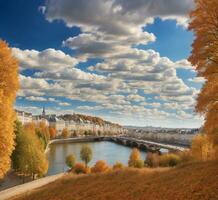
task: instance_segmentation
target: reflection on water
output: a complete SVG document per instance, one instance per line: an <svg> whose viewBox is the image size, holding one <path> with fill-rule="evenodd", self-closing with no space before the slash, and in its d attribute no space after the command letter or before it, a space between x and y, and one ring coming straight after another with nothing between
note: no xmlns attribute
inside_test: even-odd
<svg viewBox="0 0 218 200"><path fill-rule="evenodd" d="M126 165L127 165L130 153L131 153L132 148L131 148L114 143L105 141L101 141L103 142L94 142L78 143L56 144L54 144L50 145L50 150L47 156L49 161L49 167L48 174L46 175L51 175L59 173L65 171L67 168L65 164L65 160L66 156L70 154L74 154L77 160L77 162L81 162L80 155L80 150L82 146L82 145L87 144L92 148L93 154L93 158L91 162L88 164L91 166L98 160L106 160L109 165L113 165L116 161L119 161ZM145 160L146 154L146 153L142 151L141 152L141 159Z"/></svg>

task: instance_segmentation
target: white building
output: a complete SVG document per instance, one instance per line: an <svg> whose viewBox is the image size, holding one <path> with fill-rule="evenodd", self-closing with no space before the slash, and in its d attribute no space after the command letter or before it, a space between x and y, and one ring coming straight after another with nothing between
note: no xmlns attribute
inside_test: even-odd
<svg viewBox="0 0 218 200"><path fill-rule="evenodd" d="M18 120L24 125L25 124L33 121L33 118L32 113L30 113L23 111L15 110L17 117Z"/></svg>

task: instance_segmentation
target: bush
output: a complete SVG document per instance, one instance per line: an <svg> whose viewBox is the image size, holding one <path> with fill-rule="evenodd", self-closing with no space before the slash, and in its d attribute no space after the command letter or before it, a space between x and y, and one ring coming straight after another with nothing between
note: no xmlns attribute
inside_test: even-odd
<svg viewBox="0 0 218 200"><path fill-rule="evenodd" d="M64 128L62 131L62 135L64 139L68 138L70 133L69 132L67 128Z"/></svg>
<svg viewBox="0 0 218 200"><path fill-rule="evenodd" d="M120 170L124 168L124 166L121 162L117 162L113 165L113 169L116 170Z"/></svg>
<svg viewBox="0 0 218 200"><path fill-rule="evenodd" d="M145 161L146 165L150 167L158 167L159 165L160 156L158 154L154 153L148 153Z"/></svg>
<svg viewBox="0 0 218 200"><path fill-rule="evenodd" d="M134 166L136 168L143 168L144 166L144 161L142 160L136 160Z"/></svg>
<svg viewBox="0 0 218 200"><path fill-rule="evenodd" d="M160 166L165 167L173 167L177 165L181 162L181 160L179 156L175 154L170 153L168 154L164 154L161 156L160 157Z"/></svg>
<svg viewBox="0 0 218 200"><path fill-rule="evenodd" d="M66 161L65 161L68 167L70 168L74 168L76 159L75 160L75 156L72 154L71 154L66 157Z"/></svg>
<svg viewBox="0 0 218 200"><path fill-rule="evenodd" d="M131 153L129 158L128 165L130 167L134 167L135 166L135 162L138 160L140 160L140 153L138 149L134 148Z"/></svg>
<svg viewBox="0 0 218 200"><path fill-rule="evenodd" d="M110 169L106 162L104 160L100 160L98 161L97 161L95 165L91 168L91 172L94 173L99 173L108 171Z"/></svg>
<svg viewBox="0 0 218 200"><path fill-rule="evenodd" d="M77 174L84 174L88 173L88 169L85 165L84 163L76 163L74 167L74 172Z"/></svg>
<svg viewBox="0 0 218 200"><path fill-rule="evenodd" d="M180 156L181 163L183 163L192 162L194 159L192 154L191 151L185 150L187 151L182 151L178 153L179 158Z"/></svg>

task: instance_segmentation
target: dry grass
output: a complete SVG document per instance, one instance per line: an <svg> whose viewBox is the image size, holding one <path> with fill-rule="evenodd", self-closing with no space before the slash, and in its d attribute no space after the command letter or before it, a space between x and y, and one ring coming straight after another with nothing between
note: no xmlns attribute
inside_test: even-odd
<svg viewBox="0 0 218 200"><path fill-rule="evenodd" d="M94 174L75 176L69 175L46 186L36 190L22 197L16 198L16 200L218 200L218 162L209 162L207 163L196 163L184 165L173 169L157 169L151 170L147 169L126 169L118 171L109 172L104 174Z"/></svg>

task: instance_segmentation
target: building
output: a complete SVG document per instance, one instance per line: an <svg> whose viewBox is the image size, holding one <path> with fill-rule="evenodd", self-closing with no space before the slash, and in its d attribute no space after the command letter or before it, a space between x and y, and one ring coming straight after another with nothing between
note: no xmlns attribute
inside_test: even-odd
<svg viewBox="0 0 218 200"><path fill-rule="evenodd" d="M32 113L30 113L23 111L15 110L17 117L18 120L24 125L25 124L33 121L33 118Z"/></svg>

